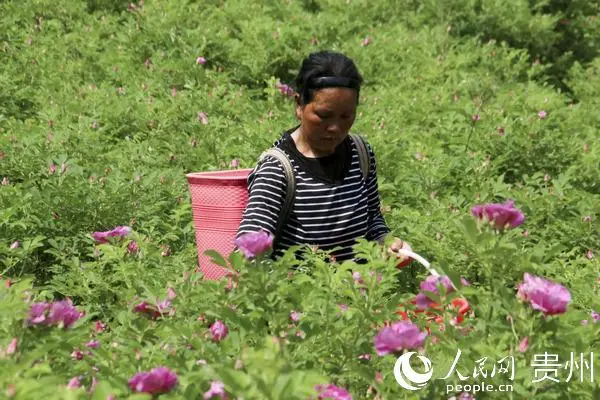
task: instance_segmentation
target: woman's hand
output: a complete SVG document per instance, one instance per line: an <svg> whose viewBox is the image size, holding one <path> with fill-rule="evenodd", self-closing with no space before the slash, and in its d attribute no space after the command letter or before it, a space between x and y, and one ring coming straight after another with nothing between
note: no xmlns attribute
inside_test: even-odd
<svg viewBox="0 0 600 400"><path fill-rule="evenodd" d="M387 251L388 255L392 257L396 257L398 260L397 268L402 268L410 264L412 261L411 257L403 256L397 252L401 249L413 252L411 246L406 242L398 238L394 238L394 240L389 246Z"/></svg>

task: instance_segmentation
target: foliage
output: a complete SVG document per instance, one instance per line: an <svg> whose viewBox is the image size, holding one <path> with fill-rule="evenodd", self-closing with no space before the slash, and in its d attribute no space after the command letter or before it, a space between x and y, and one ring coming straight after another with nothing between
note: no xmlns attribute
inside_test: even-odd
<svg viewBox="0 0 600 400"><path fill-rule="evenodd" d="M473 283L454 295L467 297L475 314L459 326L432 327L425 349L438 374L447 371L459 347L463 374L483 357L494 359L513 354L517 368L512 398L598 398L595 382L532 383L532 356L548 352L568 361L570 352L589 353L597 345L598 327L589 316L597 309L600 242L600 155L598 101L600 82L598 2L461 0L405 2L385 1L149 1L134 3L113 0L0 2L0 181L0 274L13 286L0 288L0 389L19 398L135 397L126 383L135 373L165 365L177 372L180 384L164 398L195 398L207 391L212 380L223 380L228 391L239 398L302 399L316 395L314 385L331 382L347 388L355 398L441 398L447 395L445 385L434 381L417 393L399 388L392 373L396 358L375 356L372 339L385 321L397 320L396 306L410 302L425 274L417 265L398 271L370 242L359 245L369 263L332 266L316 253L295 266L291 252L279 261L244 262L238 254L231 261L241 271L235 287L202 280L195 270L197 256L186 172L227 169L234 158L242 168L252 168L261 152L293 125L293 102L278 91L276 82L290 83L304 56L320 48L343 51L355 60L365 80L354 130L365 135L376 152L382 208L389 227L440 270ZM515 287L526 271L558 281L569 289L574 299L566 314L546 319L515 298ZM31 303L69 297L86 315L71 329L23 326ZM500 235L475 224L468 211L474 204L512 199L527 217L523 226ZM132 225L139 252L128 251L128 241L96 244L89 234L121 225ZM169 287L176 293L168 313L154 320L132 310L143 300L155 306L166 298ZM229 336L218 343L210 339L209 325L219 319L229 326ZM350 271L359 271L366 284L366 293L352 280ZM68 390L66 384L80 375L85 389ZM481 393L476 398L506 398L506 393ZM524 337L529 337L529 348L523 353L517 350ZM84 344L94 337L101 347L88 350ZM95 332L96 320L109 325L105 332ZM11 354L6 354L13 337L19 347ZM302 313L299 322L289 320L292 310ZM422 314L416 321L423 330L428 324ZM79 361L70 355L77 349L85 355ZM507 383L501 375L486 383ZM87 395L95 377L95 391Z"/></svg>

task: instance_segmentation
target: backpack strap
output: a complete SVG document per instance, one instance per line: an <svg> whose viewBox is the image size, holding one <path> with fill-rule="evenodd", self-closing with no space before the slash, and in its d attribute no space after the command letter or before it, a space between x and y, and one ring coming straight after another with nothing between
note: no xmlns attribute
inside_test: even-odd
<svg viewBox="0 0 600 400"><path fill-rule="evenodd" d="M276 147L273 147L262 153L258 162L262 162L266 157L270 156L275 158L282 164L287 184L286 187L286 191L283 205L278 219L273 242L273 247L275 247L275 243L279 240L283 230L283 228L288 219L294 202L296 185L292 164L287 155L280 149Z"/></svg>
<svg viewBox="0 0 600 400"><path fill-rule="evenodd" d="M370 159L365 139L361 136L356 134L348 134L356 147L358 151L359 157L359 163L363 176L364 180L366 181L368 176L370 172Z"/></svg>

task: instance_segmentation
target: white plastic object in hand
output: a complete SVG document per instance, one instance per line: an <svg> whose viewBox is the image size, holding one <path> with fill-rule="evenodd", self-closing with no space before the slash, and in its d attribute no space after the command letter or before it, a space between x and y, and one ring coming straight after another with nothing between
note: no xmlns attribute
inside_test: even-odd
<svg viewBox="0 0 600 400"><path fill-rule="evenodd" d="M432 267L431 267L429 262L421 256L413 252L403 249L401 249L396 251L398 253L404 256L406 256L418 261L420 263L429 271L431 275L436 276L436 277L441 275ZM456 286L450 281L451 285L453 286L455 290L458 290Z"/></svg>
<svg viewBox="0 0 600 400"><path fill-rule="evenodd" d="M435 276L439 276L440 275L435 269L431 267L429 262L421 256L411 251L409 251L404 249L400 249L395 252L397 253L410 258L416 260L421 264L429 271L431 275Z"/></svg>

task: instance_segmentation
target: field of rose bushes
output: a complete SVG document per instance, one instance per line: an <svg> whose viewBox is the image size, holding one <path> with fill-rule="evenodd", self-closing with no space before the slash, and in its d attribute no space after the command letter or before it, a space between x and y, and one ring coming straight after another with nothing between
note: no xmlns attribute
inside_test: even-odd
<svg viewBox="0 0 600 400"><path fill-rule="evenodd" d="M600 113L600 22L598 1L498 0L346 1L322 0L208 1L34 0L26 2L3 0L0 9L0 397L15 399L384 399L600 399L599 375L600 305ZM228 261L240 273L230 281L208 282L196 271L197 256L186 172L253 167L259 154L295 123L289 85L304 56L318 49L340 50L354 59L365 79L354 131L364 135L376 151L383 214L394 235L407 240L442 276L432 276L416 262L399 270L376 244L361 241L356 249L368 263L331 264L315 249L298 262L290 252L274 262L267 257L270 237L248 237ZM416 392L401 387L393 376L396 358L409 350L431 359L433 377ZM494 385L512 384L512 392L474 392L447 385L484 383ZM531 365L543 355L557 357L546 368ZM414 356L411 364L416 371L427 372Z"/></svg>

